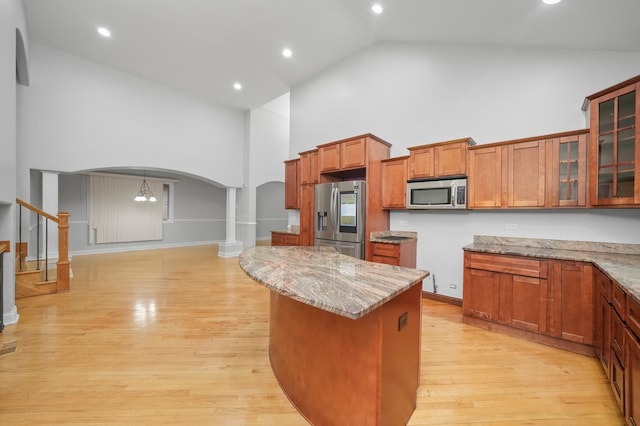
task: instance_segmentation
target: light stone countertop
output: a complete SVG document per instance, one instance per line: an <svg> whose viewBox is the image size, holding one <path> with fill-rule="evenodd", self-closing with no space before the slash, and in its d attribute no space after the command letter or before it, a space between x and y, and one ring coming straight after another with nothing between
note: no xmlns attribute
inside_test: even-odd
<svg viewBox="0 0 640 426"><path fill-rule="evenodd" d="M482 236L475 235L473 243L462 248L468 251L534 257L552 259L591 262L620 284L635 301L640 304L640 244L627 244L596 242L503 237Z"/></svg>
<svg viewBox="0 0 640 426"><path fill-rule="evenodd" d="M384 231L372 232L370 235L370 241L391 244L401 244L406 243L417 240L417 232L407 231Z"/></svg>
<svg viewBox="0 0 640 426"><path fill-rule="evenodd" d="M261 246L245 249L239 256L240 267L253 279L271 290L306 304L352 319L359 319L413 286L429 275L428 271L370 262L343 255L331 247L276 247Z"/></svg>
<svg viewBox="0 0 640 426"><path fill-rule="evenodd" d="M299 226L295 225L294 225L287 229L271 230L271 232L274 232L286 234L299 235L300 231Z"/></svg>

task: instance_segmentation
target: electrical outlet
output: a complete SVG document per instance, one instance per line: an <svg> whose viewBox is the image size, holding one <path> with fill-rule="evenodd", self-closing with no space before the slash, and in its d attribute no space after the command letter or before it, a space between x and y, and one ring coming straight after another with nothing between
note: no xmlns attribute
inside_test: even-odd
<svg viewBox="0 0 640 426"><path fill-rule="evenodd" d="M405 312L398 317L398 331L399 331L407 325L408 317L408 312Z"/></svg>
<svg viewBox="0 0 640 426"><path fill-rule="evenodd" d="M514 230L518 228L518 225L515 223L506 223L505 227L510 230Z"/></svg>
<svg viewBox="0 0 640 426"><path fill-rule="evenodd" d="M449 288L454 289L458 288L456 287L458 286L454 283L450 283Z"/></svg>
<svg viewBox="0 0 640 426"><path fill-rule="evenodd" d="M406 220L401 220L397 222L399 226L404 226L408 225L408 221Z"/></svg>

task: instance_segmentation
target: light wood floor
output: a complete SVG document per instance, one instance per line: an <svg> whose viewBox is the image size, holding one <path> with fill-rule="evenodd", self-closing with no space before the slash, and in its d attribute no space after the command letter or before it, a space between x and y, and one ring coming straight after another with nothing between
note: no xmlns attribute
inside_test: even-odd
<svg viewBox="0 0 640 426"><path fill-rule="evenodd" d="M16 344L17 350L0 356L0 425L108 424L113 425L167 424L182 425L301 425L307 424L282 393L271 371L268 359L268 290L248 278L237 265L237 259L218 259L216 246L73 257L72 292L17 300L20 322L6 327L0 338L1 349ZM623 425L623 420L597 360L505 336L462 324L460 307L424 300L422 340L422 369L417 408L409 425Z"/></svg>

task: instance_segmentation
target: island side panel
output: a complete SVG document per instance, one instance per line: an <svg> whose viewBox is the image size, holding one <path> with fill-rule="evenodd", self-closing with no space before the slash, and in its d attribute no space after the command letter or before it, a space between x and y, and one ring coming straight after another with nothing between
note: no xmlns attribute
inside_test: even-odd
<svg viewBox="0 0 640 426"><path fill-rule="evenodd" d="M361 319L354 320L309 306L272 291L271 296L270 340L269 351L273 370L284 392L300 412L313 424L370 425L391 425L406 424L415 409L419 380L421 309L421 281ZM407 323L398 330L400 317L407 312Z"/></svg>
<svg viewBox="0 0 640 426"><path fill-rule="evenodd" d="M270 332L269 351L272 368L281 388L299 412L313 424L322 425L350 425L379 424L377 418L378 414L381 328L380 324L381 310L376 310L357 320L350 319L307 305L271 291L270 302Z"/></svg>
<svg viewBox="0 0 640 426"><path fill-rule="evenodd" d="M422 281L419 282L386 304L382 306L384 314L383 327L381 402L381 425L398 425L407 423L416 407L417 399L417 390L420 384L421 325L422 287ZM399 318L406 313L406 322L402 321L404 325L399 324Z"/></svg>

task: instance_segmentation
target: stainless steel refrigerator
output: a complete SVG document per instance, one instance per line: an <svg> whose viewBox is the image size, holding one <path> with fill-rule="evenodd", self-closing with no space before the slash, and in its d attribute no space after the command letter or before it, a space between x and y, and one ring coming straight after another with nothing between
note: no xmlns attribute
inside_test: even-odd
<svg viewBox="0 0 640 426"><path fill-rule="evenodd" d="M333 246L343 254L362 259L365 257L365 214L366 186L365 181L357 180L321 184L317 184L315 188L315 246Z"/></svg>

